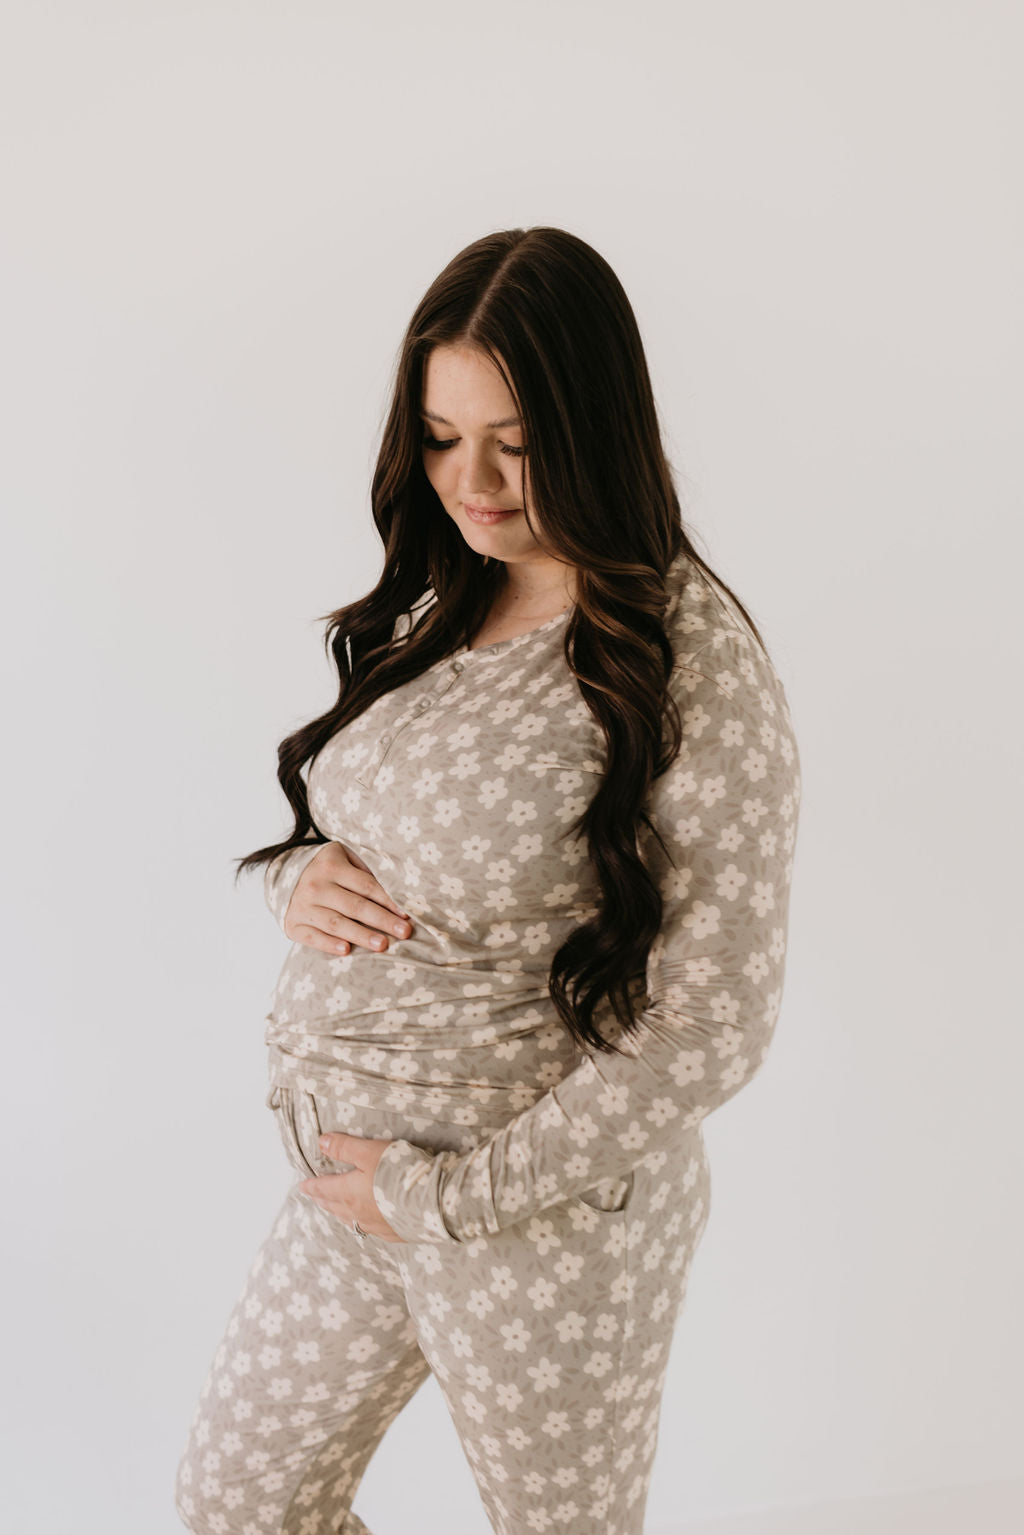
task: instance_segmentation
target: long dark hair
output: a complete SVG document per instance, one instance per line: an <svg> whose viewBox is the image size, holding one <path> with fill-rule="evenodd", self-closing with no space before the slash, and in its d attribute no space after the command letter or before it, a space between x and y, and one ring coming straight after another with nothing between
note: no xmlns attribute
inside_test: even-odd
<svg viewBox="0 0 1024 1535"><path fill-rule="evenodd" d="M551 554L575 567L576 599L563 636L564 658L606 740L607 769L587 808L567 832L585 837L603 894L596 916L574 928L551 960L549 993L568 1031L584 1049L613 1050L592 1017L605 997L625 1034L637 1028L633 1010L662 913L661 894L637 847L641 824L658 833L643 809L654 779L667 769L681 748L681 722L667 685L675 656L664 624L667 568L679 553L730 595L764 650L764 640L740 600L703 560L687 535L661 439L647 363L633 310L612 268L589 244L559 228L544 226L496 232L468 245L440 272L417 306L402 342L389 410L372 483L372 515L386 552L379 582L366 596L321 617L341 682L334 706L280 742L278 779L296 817L292 835L238 859L237 875L301 844L328 841L312 823L302 770L333 735L380 696L416 677L479 631L504 579L503 564L473 551L439 501L423 469L420 409L426 358L440 344L477 349L497 367L517 404L529 455L532 506L521 500L530 529Z"/></svg>

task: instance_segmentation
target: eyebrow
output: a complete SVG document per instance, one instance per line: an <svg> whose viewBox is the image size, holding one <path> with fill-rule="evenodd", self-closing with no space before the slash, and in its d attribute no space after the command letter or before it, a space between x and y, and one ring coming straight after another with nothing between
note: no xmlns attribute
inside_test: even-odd
<svg viewBox="0 0 1024 1535"><path fill-rule="evenodd" d="M494 429L511 426L521 425L521 417L515 415L486 423L488 429ZM453 426L452 422L440 415L421 409L420 414L429 419L445 426Z"/></svg>

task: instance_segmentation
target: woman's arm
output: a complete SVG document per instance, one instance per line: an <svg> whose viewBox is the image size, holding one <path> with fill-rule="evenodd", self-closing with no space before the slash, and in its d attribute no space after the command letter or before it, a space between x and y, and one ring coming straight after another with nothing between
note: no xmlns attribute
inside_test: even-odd
<svg viewBox="0 0 1024 1535"><path fill-rule="evenodd" d="M641 1160L660 1166L660 1148L732 1097L751 1078L765 1058L781 1003L787 935L789 898L800 798L799 759L784 689L769 664L754 665L732 642L724 648L709 646L672 677L683 726L683 747L672 767L655 782L649 806L675 867L648 832L644 852L664 898L663 925L647 959L647 1005L639 1015L640 1033L615 1040L628 1055L589 1054L556 1086L469 1153L431 1152L404 1140L391 1141L377 1165L372 1186L381 1213L406 1241L459 1242L509 1226L608 1177L620 1177Z"/></svg>

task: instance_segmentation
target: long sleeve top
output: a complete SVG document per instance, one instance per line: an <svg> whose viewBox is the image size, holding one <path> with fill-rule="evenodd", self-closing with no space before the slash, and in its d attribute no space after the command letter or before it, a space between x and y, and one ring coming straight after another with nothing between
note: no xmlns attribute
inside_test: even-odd
<svg viewBox="0 0 1024 1535"><path fill-rule="evenodd" d="M318 753L309 771L310 803L316 827L358 853L415 924L413 936L381 955L357 947L345 958L293 943L267 1017L272 1078L376 1108L468 1128L452 1149L430 1150L410 1136L389 1141L373 1175L375 1201L396 1233L407 1241L458 1242L501 1229L647 1161L655 1169L673 1137L698 1132L703 1119L747 1083L766 1057L781 1003L800 792L800 766L791 713L781 679L732 602L681 555L670 570L667 624L676 658L670 684L684 727L682 750L653 785L646 807L665 845L644 828L639 845L664 899L661 929L649 952L636 1034L620 1031L609 1007L594 1018L623 1054L583 1050L568 1036L545 984L551 958L571 928L593 913L600 891L583 842L565 831L589 800L604 769L604 740L561 653L565 613L516 638L471 650L464 647L374 704ZM291 849L267 867L264 887L271 910L282 925L295 884L319 845Z"/></svg>

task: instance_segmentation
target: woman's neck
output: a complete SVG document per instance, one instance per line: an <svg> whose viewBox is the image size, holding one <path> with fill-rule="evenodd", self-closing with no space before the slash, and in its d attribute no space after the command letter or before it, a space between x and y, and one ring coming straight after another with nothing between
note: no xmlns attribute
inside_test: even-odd
<svg viewBox="0 0 1024 1535"><path fill-rule="evenodd" d="M494 600L494 609L511 618L522 619L533 617L541 619L552 616L568 607L574 600L574 584L571 571L567 569L556 573L558 579L551 581L545 572L542 578L532 578L518 573L512 576L507 569L505 580L499 587Z"/></svg>

